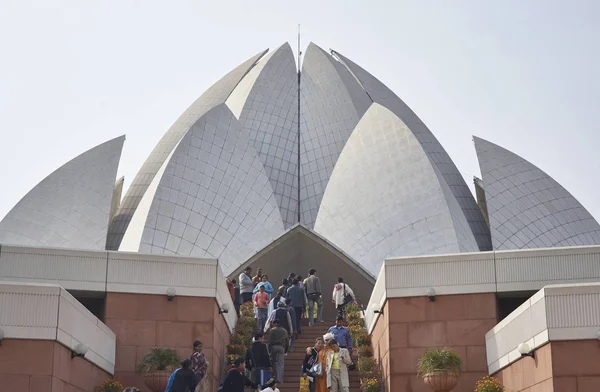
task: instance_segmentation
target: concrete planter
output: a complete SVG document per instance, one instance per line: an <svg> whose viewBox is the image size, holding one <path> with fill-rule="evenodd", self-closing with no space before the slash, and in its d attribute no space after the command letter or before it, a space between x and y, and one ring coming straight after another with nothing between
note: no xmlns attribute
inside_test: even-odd
<svg viewBox="0 0 600 392"><path fill-rule="evenodd" d="M450 392L457 386L458 382L458 376L455 372L435 371L425 374L423 377L424 382L429 388L431 390L435 392Z"/></svg>
<svg viewBox="0 0 600 392"><path fill-rule="evenodd" d="M144 375L144 382L147 387L153 392L165 392L168 382L168 380L172 372L168 371L154 371L156 372L149 373Z"/></svg>

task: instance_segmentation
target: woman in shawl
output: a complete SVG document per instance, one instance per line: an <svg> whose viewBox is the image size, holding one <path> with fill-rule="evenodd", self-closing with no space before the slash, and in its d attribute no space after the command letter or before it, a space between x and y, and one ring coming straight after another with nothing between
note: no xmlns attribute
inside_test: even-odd
<svg viewBox="0 0 600 392"><path fill-rule="evenodd" d="M205 357L204 353L202 353L203 345L202 341L196 340L193 346L193 352L191 355L191 368L195 375L197 384L195 392L203 392L208 390L208 384L205 379L208 367L208 362Z"/></svg>
<svg viewBox="0 0 600 392"><path fill-rule="evenodd" d="M325 346L319 351L318 356L318 363L321 364L323 371L322 375L315 377L315 392L328 392L327 381L327 376L326 372L327 360L329 353L332 349L328 344L330 340L334 339L334 335L332 333L328 333L323 336L325 342Z"/></svg>

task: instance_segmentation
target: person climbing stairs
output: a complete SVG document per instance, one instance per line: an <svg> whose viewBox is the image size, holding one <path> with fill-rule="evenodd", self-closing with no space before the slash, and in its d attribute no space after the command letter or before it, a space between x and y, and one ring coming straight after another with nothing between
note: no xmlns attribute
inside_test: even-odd
<svg viewBox="0 0 600 392"><path fill-rule="evenodd" d="M292 350L285 358L284 383L277 386L281 392L298 392L300 387L300 381L302 365L306 351L306 347L310 347L314 346L316 337L322 337L335 322L316 323L312 326L308 326L308 321L302 318L302 334L298 335L297 339L294 341ZM360 392L360 382L357 371L349 371L350 392ZM353 358L356 362L356 355L352 355Z"/></svg>

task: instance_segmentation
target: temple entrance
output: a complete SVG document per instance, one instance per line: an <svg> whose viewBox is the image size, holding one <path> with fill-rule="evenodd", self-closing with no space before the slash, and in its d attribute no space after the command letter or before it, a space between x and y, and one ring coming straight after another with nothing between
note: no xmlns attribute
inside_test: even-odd
<svg viewBox="0 0 600 392"><path fill-rule="evenodd" d="M353 260L326 240L315 233L301 226L297 225L260 251L232 273L230 277L237 280L239 275L247 266L251 267L254 273L260 266L276 290L281 284L282 279L287 277L292 271L306 279L309 269L315 268L322 285L323 307L323 320L330 322L335 321L336 311L331 299L334 285L339 277L343 277L345 281L353 290L358 299L366 307L375 283L375 279Z"/></svg>

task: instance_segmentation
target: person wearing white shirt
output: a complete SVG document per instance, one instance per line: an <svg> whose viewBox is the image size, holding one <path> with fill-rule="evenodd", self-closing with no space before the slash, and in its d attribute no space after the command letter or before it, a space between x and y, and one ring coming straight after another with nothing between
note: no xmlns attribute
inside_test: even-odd
<svg viewBox="0 0 600 392"><path fill-rule="evenodd" d="M332 301L335 305L338 312L338 316L344 317L342 318L345 319L346 315L345 307L348 302L356 301L356 297L352 289L345 283L343 278L339 277L338 279L338 283L334 285L334 289L332 295Z"/></svg>
<svg viewBox="0 0 600 392"><path fill-rule="evenodd" d="M239 275L239 281L240 291L242 299L242 303L248 302L252 301L254 286L251 275L252 269L248 266L244 271L244 272Z"/></svg>
<svg viewBox="0 0 600 392"><path fill-rule="evenodd" d="M276 389L277 384L277 380L273 378L272 378L266 382L267 383L262 386L267 388L261 390L261 392L280 392L280 391L277 387Z"/></svg>

